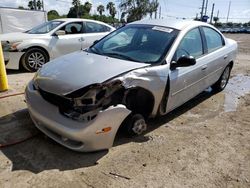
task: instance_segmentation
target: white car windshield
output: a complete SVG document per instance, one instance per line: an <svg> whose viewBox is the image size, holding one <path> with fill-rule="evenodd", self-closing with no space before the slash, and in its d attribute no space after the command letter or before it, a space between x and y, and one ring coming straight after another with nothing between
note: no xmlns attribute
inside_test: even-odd
<svg viewBox="0 0 250 188"><path fill-rule="evenodd" d="M27 31L27 33L32 34L43 34L47 33L51 31L63 23L63 21L48 21L50 22L46 22L31 29L32 30Z"/></svg>
<svg viewBox="0 0 250 188"><path fill-rule="evenodd" d="M146 25L128 25L112 33L98 42L89 49L90 52L115 58L124 59L126 60L140 62L154 64L159 62L166 54L170 48L178 33L178 31L174 29L160 26Z"/></svg>

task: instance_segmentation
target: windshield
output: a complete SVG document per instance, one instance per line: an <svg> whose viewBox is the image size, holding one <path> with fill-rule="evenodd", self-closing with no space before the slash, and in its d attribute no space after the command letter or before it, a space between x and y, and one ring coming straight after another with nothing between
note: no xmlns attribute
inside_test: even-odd
<svg viewBox="0 0 250 188"><path fill-rule="evenodd" d="M47 33L51 31L63 23L62 21L48 21L50 22L46 22L33 28L26 33L33 34L43 34Z"/></svg>
<svg viewBox="0 0 250 188"><path fill-rule="evenodd" d="M148 63L152 64L157 63L165 56L177 35L178 31L173 29L159 26L145 25L128 25L112 33L94 45L89 49L89 52L116 58L139 62Z"/></svg>

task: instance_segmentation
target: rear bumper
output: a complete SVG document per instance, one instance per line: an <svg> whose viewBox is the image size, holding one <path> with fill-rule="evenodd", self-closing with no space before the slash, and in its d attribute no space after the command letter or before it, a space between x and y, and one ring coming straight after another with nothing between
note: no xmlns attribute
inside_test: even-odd
<svg viewBox="0 0 250 188"><path fill-rule="evenodd" d="M82 122L76 121L66 117L59 112L57 106L51 104L43 99L37 90L34 90L32 80L26 88L25 95L30 115L37 128L44 132L48 136L57 142L72 150L85 152L106 149L112 147L117 131L123 121L131 112L122 105L118 105L114 107L110 107L104 111L100 111L96 118L88 122ZM103 128L107 127L111 127L111 130L107 132L102 132Z"/></svg>

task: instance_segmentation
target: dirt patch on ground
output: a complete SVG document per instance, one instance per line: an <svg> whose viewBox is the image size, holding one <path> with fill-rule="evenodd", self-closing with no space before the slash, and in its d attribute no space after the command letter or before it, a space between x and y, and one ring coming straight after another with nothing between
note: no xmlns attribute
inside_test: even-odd
<svg viewBox="0 0 250 188"><path fill-rule="evenodd" d="M73 152L61 146L42 134L22 143L0 149L0 187L250 187L250 94L234 95L230 88L226 91L216 94L206 91L202 93L194 99L164 117L150 121L150 130L143 136L131 139L118 136L114 147L107 151L88 153L79 153ZM239 54L232 73L232 82L238 83L237 90L243 90L250 85L243 84L250 76L250 35L236 34L227 36L239 41ZM18 117L29 118L23 96L15 96L0 101L0 121L14 114ZM22 92L26 83L34 74L26 73L10 72L8 76L11 84L11 92ZM236 111L225 110L227 103L226 96L231 97L230 101L236 105ZM7 93L0 93L1 97Z"/></svg>

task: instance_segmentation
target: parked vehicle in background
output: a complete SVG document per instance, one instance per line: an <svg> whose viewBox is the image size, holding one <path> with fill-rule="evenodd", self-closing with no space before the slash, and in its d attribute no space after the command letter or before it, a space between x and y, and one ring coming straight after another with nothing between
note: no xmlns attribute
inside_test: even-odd
<svg viewBox="0 0 250 188"><path fill-rule="evenodd" d="M231 28L217 28L223 33L250 33L249 30L250 32L250 27L233 27Z"/></svg>
<svg viewBox="0 0 250 188"><path fill-rule="evenodd" d="M196 96L210 86L217 93L226 87L237 53L237 43L233 40L224 37L217 29L210 25L202 22L192 21L168 20L162 19L156 20L152 19L134 22L116 30L85 50L76 52L56 59L43 66L37 73L26 89L26 100L31 117L35 124L40 130L59 143L73 150L80 151L91 151L111 148L118 129L123 127L123 131L130 135L138 135L143 133L147 128L146 118L164 115Z"/></svg>
<svg viewBox="0 0 250 188"><path fill-rule="evenodd" d="M35 71L39 69L42 65L55 58L69 53L89 47L93 42L100 39L116 28L114 28L102 22L92 20L84 19L58 19L46 22L30 30L23 33L12 33L0 35L0 39L2 42L4 50L5 61L7 69L18 69L22 66L24 68L28 71Z"/></svg>

